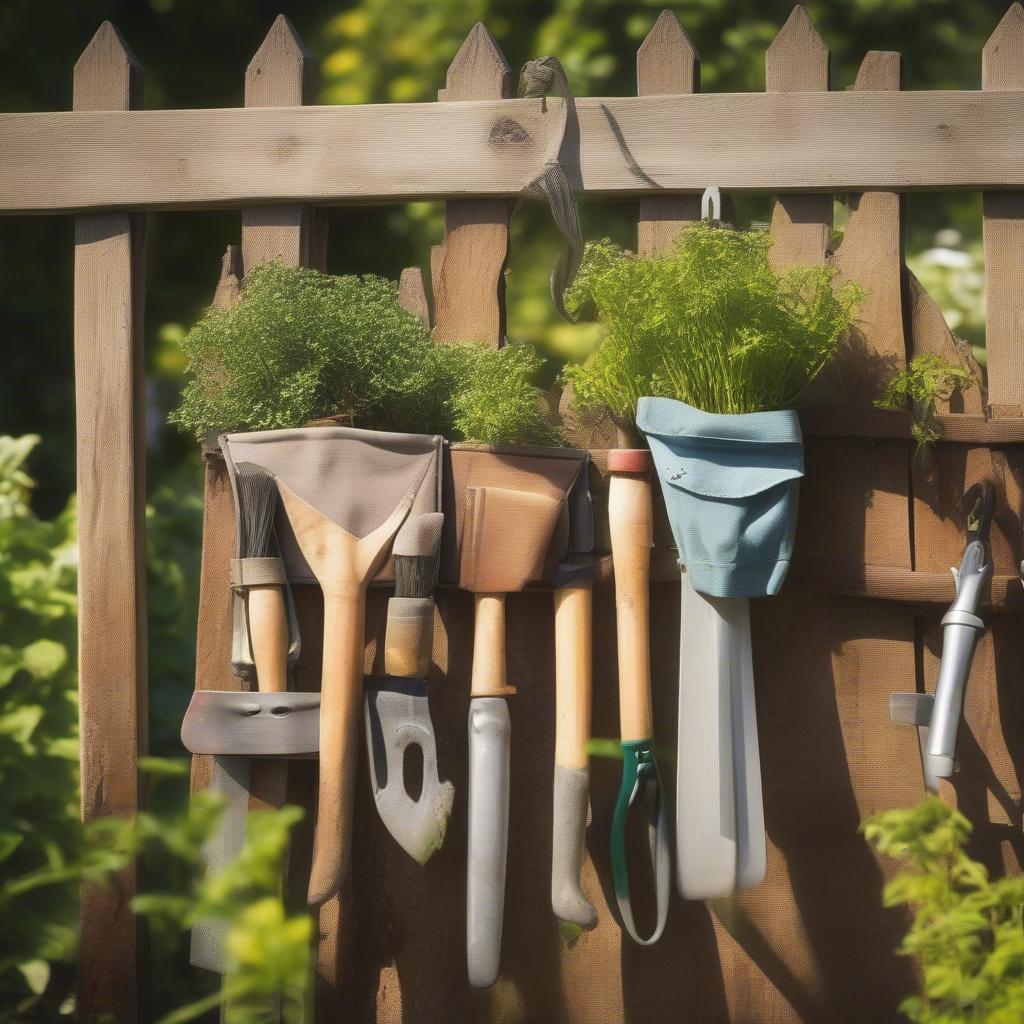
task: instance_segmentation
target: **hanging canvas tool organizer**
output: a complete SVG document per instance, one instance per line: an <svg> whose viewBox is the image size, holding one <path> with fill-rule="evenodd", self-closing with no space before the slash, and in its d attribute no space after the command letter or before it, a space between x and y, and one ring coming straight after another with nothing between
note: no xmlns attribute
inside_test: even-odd
<svg viewBox="0 0 1024 1024"><path fill-rule="evenodd" d="M709 414L670 398L640 398L636 421L650 444L679 557L682 593L680 629L676 835L677 881L681 895L694 900L723 895L760 883L766 870L766 850L748 599L777 594L788 569L796 527L798 480L804 473L802 440L796 412L782 411L732 415Z"/></svg>
<svg viewBox="0 0 1024 1024"><path fill-rule="evenodd" d="M586 563L569 564L570 554L587 555L593 545L589 493L585 485L587 454L576 450L452 445L445 483L447 535L441 569L442 578L474 594L475 620L469 717L469 799L466 899L466 947L469 978L473 987L488 987L496 982L500 965L509 821L509 787L511 726L506 697L517 692L506 673L506 644L530 640L506 635L505 596L534 584L587 585ZM592 910L578 889L587 801L585 765L555 767L555 807L566 815L555 824L552 893L557 912L581 917L580 925L592 925ZM576 616L576 628L562 624L565 633L590 626L585 612ZM558 691L563 701L573 700L576 692L565 685ZM566 720L578 720L576 707L560 708Z"/></svg>
<svg viewBox="0 0 1024 1024"><path fill-rule="evenodd" d="M287 580L319 583L324 595L324 622L319 724L319 794L308 899L316 907L331 897L347 877L351 854L354 774L358 760L358 723L363 687L363 640L366 588L378 574L387 578L390 548L406 520L438 512L441 438L422 435L394 434L337 427L227 435L220 442L238 496L241 466L256 466L274 481L277 499L275 524ZM251 694L232 696L239 703L250 701Z"/></svg>

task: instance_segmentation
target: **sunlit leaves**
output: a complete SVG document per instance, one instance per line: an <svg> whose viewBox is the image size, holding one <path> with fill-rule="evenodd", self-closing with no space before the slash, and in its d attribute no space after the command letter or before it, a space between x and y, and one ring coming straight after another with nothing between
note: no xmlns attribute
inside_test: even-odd
<svg viewBox="0 0 1024 1024"><path fill-rule="evenodd" d="M531 348L512 345L498 352L480 344L435 345L425 324L398 304L396 284L378 277L332 276L275 262L256 267L248 277L239 302L230 310L211 309L183 339L191 378L173 420L201 438L216 432L239 429L271 429L302 426L316 418L341 414L355 425L379 429L443 434L449 438L489 442L557 443L557 435L538 410L539 393L531 381L541 364Z"/></svg>
<svg viewBox="0 0 1024 1024"><path fill-rule="evenodd" d="M623 420L632 420L638 398L644 395L670 396L712 413L742 413L790 407L833 354L843 332L850 326L861 292L851 283L833 292L834 271L826 267L798 268L778 274L769 264L770 236L764 231L745 232L701 222L685 230L675 246L662 255L640 259L606 241L588 244L581 269L567 301L577 312L592 306L607 334L587 364L567 368L579 407L604 407Z"/></svg>
<svg viewBox="0 0 1024 1024"><path fill-rule="evenodd" d="M963 852L972 827L963 815L931 796L913 809L883 811L867 821L862 830L876 850L904 862L904 867L884 888L883 899L886 906L907 906L915 916L898 952L920 958L923 974L923 994L905 999L900 1010L916 1024L1007 1024L1024 1019L1024 880L1018 877L991 880L985 867Z"/></svg>

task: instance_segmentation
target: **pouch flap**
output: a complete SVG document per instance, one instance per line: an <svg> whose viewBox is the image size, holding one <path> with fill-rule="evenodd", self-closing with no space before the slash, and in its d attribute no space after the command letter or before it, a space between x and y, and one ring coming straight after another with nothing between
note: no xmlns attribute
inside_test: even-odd
<svg viewBox="0 0 1024 1024"><path fill-rule="evenodd" d="M468 489L466 504L464 533L459 586L474 592L510 592L522 590L527 584L544 578L548 549L563 512L564 501L546 494L493 487Z"/></svg>
<svg viewBox="0 0 1024 1024"><path fill-rule="evenodd" d="M313 427L300 429L228 434L219 439L235 491L235 464L248 461L261 466L332 521L356 537L364 537L380 526L413 491L412 516L440 510L441 447L444 440L438 436L395 433L344 427ZM290 580L310 584L317 581L299 549L286 514L279 504L275 527ZM389 560L377 579L392 579Z"/></svg>
<svg viewBox="0 0 1024 1024"><path fill-rule="evenodd" d="M706 497L725 499L752 497L783 483L797 479L804 474L802 438L796 413L790 410L732 415L709 414L672 399L643 398L638 402L637 425L647 436L662 484Z"/></svg>
<svg viewBox="0 0 1024 1024"><path fill-rule="evenodd" d="M704 441L700 439L665 439L651 435L649 439L658 474L663 484L706 497L725 499L740 499L760 494L780 484L803 477L803 450L801 445L753 445L747 442Z"/></svg>

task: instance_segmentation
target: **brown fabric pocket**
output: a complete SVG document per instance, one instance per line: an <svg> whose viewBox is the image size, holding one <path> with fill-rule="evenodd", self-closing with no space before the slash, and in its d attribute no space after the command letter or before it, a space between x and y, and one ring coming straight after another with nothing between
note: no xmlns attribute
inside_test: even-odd
<svg viewBox="0 0 1024 1024"><path fill-rule="evenodd" d="M522 590L527 584L544 579L547 553L565 507L565 501L544 494L494 487L468 488L467 492L459 586L473 592L510 592Z"/></svg>
<svg viewBox="0 0 1024 1024"><path fill-rule="evenodd" d="M452 445L445 460L443 491L445 534L442 547L441 580L478 592L510 592L520 590L529 583L551 582L557 565L567 557L570 545L570 513L568 497L588 461L587 453L579 450L531 447Z"/></svg>

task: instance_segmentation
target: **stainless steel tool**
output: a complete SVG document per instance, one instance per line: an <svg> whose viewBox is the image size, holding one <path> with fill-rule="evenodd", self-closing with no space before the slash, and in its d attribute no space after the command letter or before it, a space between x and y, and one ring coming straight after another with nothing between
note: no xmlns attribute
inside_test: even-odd
<svg viewBox="0 0 1024 1024"><path fill-rule="evenodd" d="M994 507L994 490L990 482L970 487L963 501L969 509L967 520L967 544L959 569L952 569L956 585L956 597L943 618L943 646L936 694L900 693L890 695L890 717L895 723L914 725L918 730L925 784L930 791L938 792L940 778L950 778L959 768L956 759L956 746L966 686L977 641L986 625L976 613L983 591L992 573L989 545L989 531Z"/></svg>

